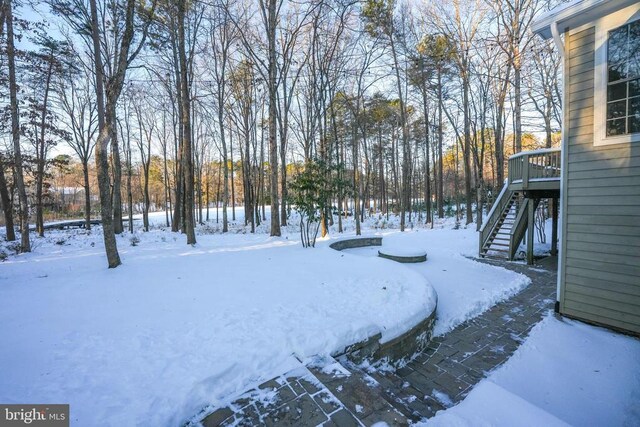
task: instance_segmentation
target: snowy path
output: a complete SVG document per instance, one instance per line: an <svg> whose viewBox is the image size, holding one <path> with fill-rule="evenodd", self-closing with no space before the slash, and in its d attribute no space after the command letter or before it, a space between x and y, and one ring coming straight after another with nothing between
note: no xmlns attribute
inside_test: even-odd
<svg viewBox="0 0 640 427"><path fill-rule="evenodd" d="M436 291L438 296L437 317L434 332L436 336L444 334L467 319L477 316L497 303L510 297L520 291L530 283L530 279L523 275L502 268L475 261L468 258L477 254L477 234L472 226L468 229L444 229L409 231L404 233L395 232L384 234L383 247L401 248L406 251L426 250L428 259L425 263L407 264L398 267L412 269L426 278ZM367 247L345 251L353 254L377 257L379 247Z"/></svg>
<svg viewBox="0 0 640 427"><path fill-rule="evenodd" d="M506 363L477 385L459 405L437 414L426 426L518 425L545 426L591 425L598 426L640 426L640 369L637 364L640 357L640 340L614 333L608 330L565 319L560 320L552 316L548 316L532 330L528 339Z"/></svg>

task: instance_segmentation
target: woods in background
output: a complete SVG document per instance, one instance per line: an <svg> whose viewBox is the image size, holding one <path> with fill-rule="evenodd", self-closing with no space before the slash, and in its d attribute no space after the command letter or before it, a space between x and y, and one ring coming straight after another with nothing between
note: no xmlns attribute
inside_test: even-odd
<svg viewBox="0 0 640 427"><path fill-rule="evenodd" d="M334 223L342 232L344 215L354 215L357 234L366 215L398 213L402 230L418 221L429 224L451 212L469 224L481 224L483 211L502 188L508 156L523 150L556 146L560 127L560 58L550 45L534 38L528 28L534 16L554 5L544 0L448 0L424 1L362 0L256 1L240 0L183 1L173 0L47 0L45 5L1 0L0 95L3 99L0 192L7 240L15 240L14 223L20 230L22 251L30 251L29 223L35 223L37 235L43 236L46 218L82 216L90 229L90 218L101 217L109 267L120 265L115 236L132 227L132 214L143 213L143 228L148 231L150 211L164 210L166 226L185 234L187 244L196 243L195 224L219 219L224 233L240 208L251 232L266 221L273 237L289 222L292 208L303 206L301 184L319 189L305 212L324 236ZM220 206L221 217L210 218L210 208Z"/></svg>

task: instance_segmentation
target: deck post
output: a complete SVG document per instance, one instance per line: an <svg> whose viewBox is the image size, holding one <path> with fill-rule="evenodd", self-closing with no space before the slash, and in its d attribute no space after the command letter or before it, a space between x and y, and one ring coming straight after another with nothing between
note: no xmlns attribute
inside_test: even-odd
<svg viewBox="0 0 640 427"><path fill-rule="evenodd" d="M522 187L525 191L528 187L529 181L529 167L530 169L529 160L529 155L527 154L523 154L522 157Z"/></svg>
<svg viewBox="0 0 640 427"><path fill-rule="evenodd" d="M527 265L533 265L534 259L534 238L535 216L535 212L536 204L533 198L530 198L527 204L528 205L527 244Z"/></svg>
<svg viewBox="0 0 640 427"><path fill-rule="evenodd" d="M552 233L551 252L550 252L552 256L556 256L558 251L557 249L558 229L558 204L559 198L552 198Z"/></svg>

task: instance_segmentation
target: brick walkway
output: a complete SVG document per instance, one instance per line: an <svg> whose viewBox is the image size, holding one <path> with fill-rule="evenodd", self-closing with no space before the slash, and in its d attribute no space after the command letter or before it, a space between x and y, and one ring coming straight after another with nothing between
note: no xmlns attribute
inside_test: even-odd
<svg viewBox="0 0 640 427"><path fill-rule="evenodd" d="M247 392L228 407L219 409L212 413L203 413L199 422L206 427L225 425L311 426L369 426L381 420L391 425L404 425L433 416L438 411L454 405L463 399L474 385L509 358L532 329L553 306L556 299L556 280L557 262L555 257L542 260L534 267L498 261L485 261L528 275L532 280L531 285L507 301L500 303L481 315L462 324L446 335L434 338L425 351L419 354L406 366L395 371L373 370L366 372L344 359L337 361L331 358L315 359L304 367L262 384L258 389Z"/></svg>

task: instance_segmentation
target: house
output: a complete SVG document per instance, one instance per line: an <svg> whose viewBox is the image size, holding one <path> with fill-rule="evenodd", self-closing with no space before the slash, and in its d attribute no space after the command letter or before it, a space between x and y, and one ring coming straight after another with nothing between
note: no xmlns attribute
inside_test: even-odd
<svg viewBox="0 0 640 427"><path fill-rule="evenodd" d="M564 4L538 18L533 25L533 32L546 39L553 39L563 57L564 72L561 194L560 243L557 310L564 315L634 334L640 334L640 3L636 0L582 0Z"/></svg>

